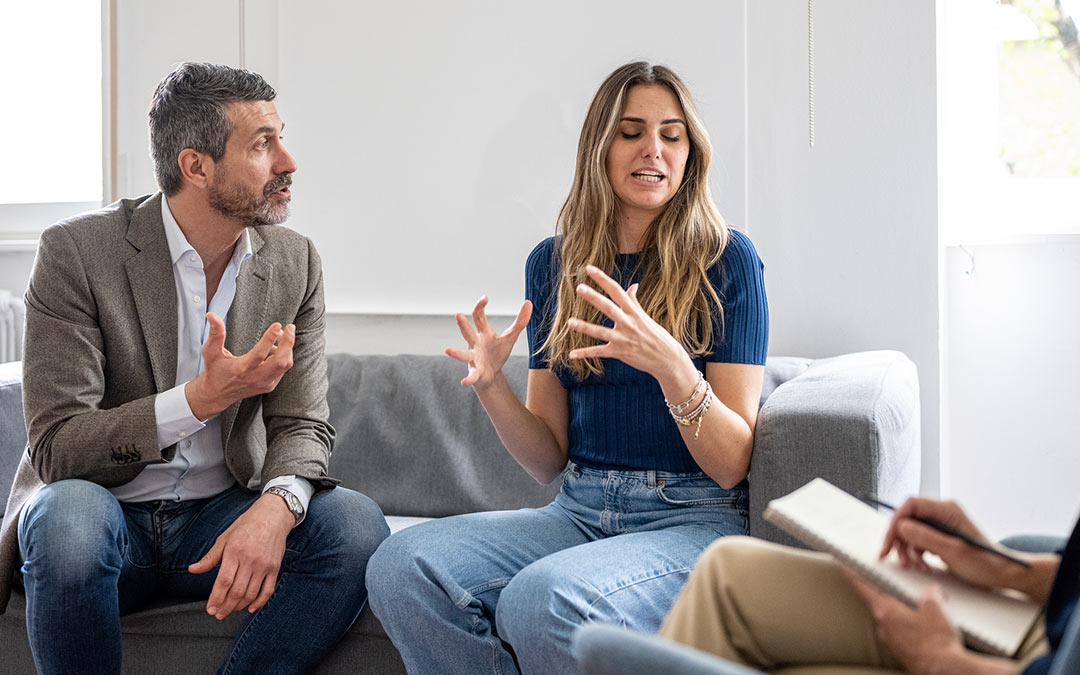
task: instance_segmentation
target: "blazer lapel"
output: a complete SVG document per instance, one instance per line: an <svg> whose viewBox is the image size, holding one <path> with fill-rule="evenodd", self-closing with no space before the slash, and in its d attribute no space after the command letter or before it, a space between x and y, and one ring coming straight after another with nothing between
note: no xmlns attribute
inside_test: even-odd
<svg viewBox="0 0 1080 675"><path fill-rule="evenodd" d="M141 204L133 213L126 238L139 252L125 262L125 269L135 302L137 312L158 391L164 391L175 386L178 333L175 278L161 214L161 193Z"/></svg>
<svg viewBox="0 0 1080 675"><path fill-rule="evenodd" d="M238 356L248 352L262 336L269 324L268 309L269 297L267 292L272 278L273 266L258 254L264 242L257 229L249 226L248 231L253 255L242 263L237 279L235 296L229 310L226 322L226 348L233 354ZM240 406L238 401L221 413L221 427L223 447L227 448L228 440Z"/></svg>

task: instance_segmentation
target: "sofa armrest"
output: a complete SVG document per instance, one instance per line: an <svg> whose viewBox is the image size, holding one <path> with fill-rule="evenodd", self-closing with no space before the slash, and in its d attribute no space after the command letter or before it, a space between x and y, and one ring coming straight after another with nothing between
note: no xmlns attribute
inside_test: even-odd
<svg viewBox="0 0 1080 675"><path fill-rule="evenodd" d="M871 351L815 360L799 375L778 386L760 409L750 470L750 534L779 543L799 545L795 540L762 519L767 502L786 494L819 476L856 495L865 494L896 503L918 491L920 472L920 428L918 378L915 364L899 351Z"/></svg>

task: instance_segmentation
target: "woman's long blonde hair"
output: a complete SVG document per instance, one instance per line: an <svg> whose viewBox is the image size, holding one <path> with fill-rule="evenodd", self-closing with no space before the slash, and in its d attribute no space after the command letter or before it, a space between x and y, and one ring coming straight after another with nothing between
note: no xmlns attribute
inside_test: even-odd
<svg viewBox="0 0 1080 675"><path fill-rule="evenodd" d="M569 360L569 351L595 344L595 339L567 328L567 320L573 317L600 324L604 314L576 294L575 289L580 283L595 285L584 271L589 263L609 273L614 269L618 245L618 202L606 172L606 157L631 88L640 85L662 85L675 95L685 115L690 146L682 183L659 217L647 228L638 262L640 284L638 298L645 311L695 356L705 354L712 339L712 312L721 312L720 299L705 275L707 270L718 261L729 237L727 225L713 203L708 184L711 143L687 86L669 68L636 61L616 69L601 85L590 106L580 134L573 185L560 211L557 228L561 241L557 264L561 270L556 312L548 338L542 347L550 356L551 364L567 368L580 379L604 372L600 358Z"/></svg>

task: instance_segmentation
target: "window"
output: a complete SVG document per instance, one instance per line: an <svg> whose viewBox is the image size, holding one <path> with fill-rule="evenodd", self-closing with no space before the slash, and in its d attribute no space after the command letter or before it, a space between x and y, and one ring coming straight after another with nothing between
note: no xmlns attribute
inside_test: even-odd
<svg viewBox="0 0 1080 675"><path fill-rule="evenodd" d="M1080 0L962 0L942 4L939 81L940 111L939 138L943 242L949 243L984 243L1036 236L1080 233L1080 50L1076 30L1080 15Z"/></svg>
<svg viewBox="0 0 1080 675"><path fill-rule="evenodd" d="M86 0L51 0L47 2L6 3L4 20L0 24L0 55L6 65L0 78L6 104L0 107L0 147L4 148L4 161L0 163L0 238L36 238L36 234L51 222L78 211L100 207L103 194L102 4Z"/></svg>

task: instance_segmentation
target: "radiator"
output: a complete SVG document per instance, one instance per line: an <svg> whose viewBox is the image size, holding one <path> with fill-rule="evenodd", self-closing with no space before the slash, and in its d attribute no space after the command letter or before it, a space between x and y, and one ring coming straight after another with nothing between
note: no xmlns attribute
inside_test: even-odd
<svg viewBox="0 0 1080 675"><path fill-rule="evenodd" d="M23 328L25 312L23 301L21 297L9 291L0 289L0 363L21 360L23 351Z"/></svg>

